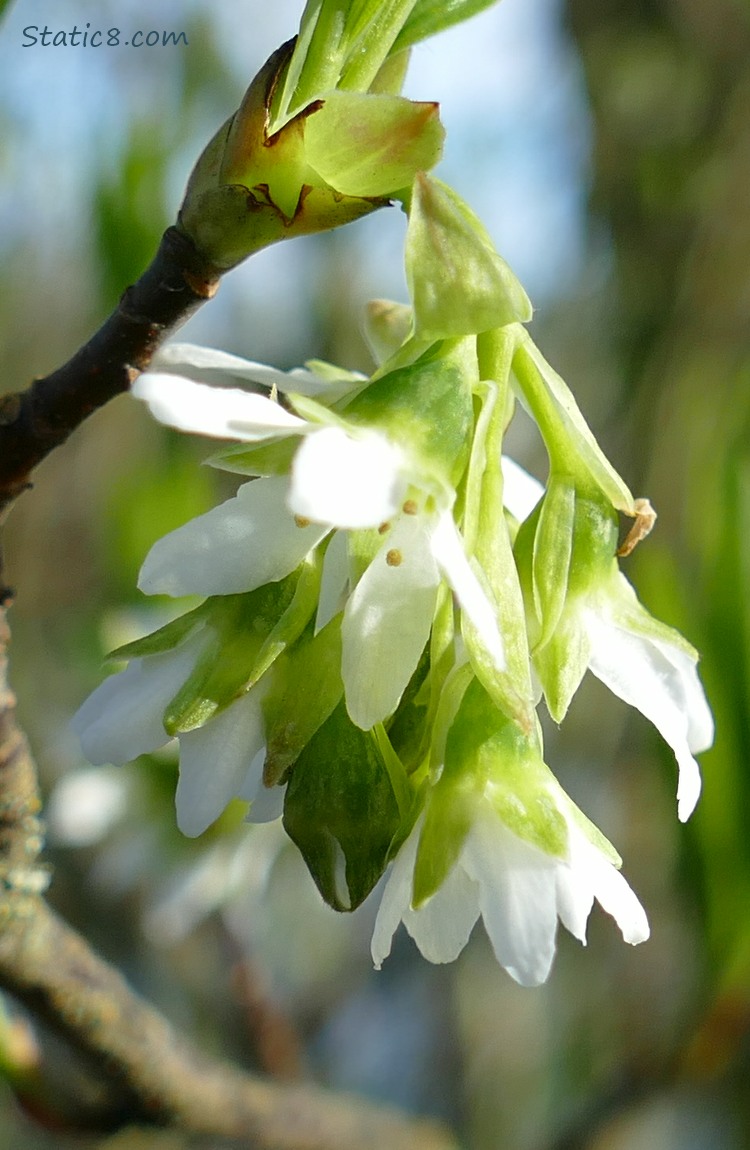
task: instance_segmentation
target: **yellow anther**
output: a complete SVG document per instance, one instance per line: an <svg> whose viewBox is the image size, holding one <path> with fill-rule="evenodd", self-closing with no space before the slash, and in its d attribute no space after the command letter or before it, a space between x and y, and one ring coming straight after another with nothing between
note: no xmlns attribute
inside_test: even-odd
<svg viewBox="0 0 750 1150"><path fill-rule="evenodd" d="M406 515L418 515L418 505L416 501L412 499L408 499L404 502L402 510Z"/></svg>
<svg viewBox="0 0 750 1150"><path fill-rule="evenodd" d="M386 555L386 563L392 567L397 567L401 565L403 557L401 551L395 548L389 550Z"/></svg>
<svg viewBox="0 0 750 1150"><path fill-rule="evenodd" d="M310 526L311 521L303 516L295 515L294 518L296 526L300 528L305 528Z"/></svg>
<svg viewBox="0 0 750 1150"><path fill-rule="evenodd" d="M385 521L379 525L378 530L378 534L383 535L389 531L391 527L390 522Z"/></svg>

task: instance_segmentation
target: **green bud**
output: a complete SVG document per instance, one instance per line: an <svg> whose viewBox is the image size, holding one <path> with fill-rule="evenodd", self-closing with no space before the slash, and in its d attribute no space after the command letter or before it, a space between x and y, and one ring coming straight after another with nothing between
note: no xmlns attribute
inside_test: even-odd
<svg viewBox="0 0 750 1150"><path fill-rule="evenodd" d="M553 472L571 477L579 491L598 490L610 503L612 507L631 516L636 516L635 502L628 488L601 450L566 383L544 358L525 330L519 326L514 329L516 344L513 360L513 370L516 384L525 404L538 426L545 443Z"/></svg>
<svg viewBox="0 0 750 1150"><path fill-rule="evenodd" d="M390 195L410 185L416 171L433 166L440 156L443 134L434 104L416 104L399 97L380 93L331 91L312 101L272 133L270 128L271 104L289 65L294 44L289 42L272 55L251 84L237 112L224 124L200 157L189 180L178 222L207 259L220 269L229 269L251 254L282 239L323 231L352 221L388 203Z"/></svg>
<svg viewBox="0 0 750 1150"><path fill-rule="evenodd" d="M317 886L326 902L339 911L353 910L367 897L386 867L391 843L400 826L399 810L388 770L372 733L363 731L350 721L343 700L309 742L295 763L286 792L284 810L284 828L300 850Z"/></svg>
<svg viewBox="0 0 750 1150"><path fill-rule="evenodd" d="M481 382L476 391L482 406L477 418L466 482L464 509L464 536L468 552L478 563L477 574L481 579L485 593L494 607L505 650L506 669L501 671L469 618L462 612L462 634L475 672L496 705L528 731L533 728L535 708L529 670L528 643L524 621L524 608L503 501L503 479L501 466L502 440L506 420L507 380L513 341L501 329L496 335L493 375L499 382Z"/></svg>
<svg viewBox="0 0 750 1150"><path fill-rule="evenodd" d="M561 722L588 666L590 646L580 613L581 604L606 592L618 570L616 558L618 520L612 506L601 492L586 495L576 490L570 478L552 474L545 497L520 527L514 548L522 589L534 664L551 715L556 722Z"/></svg>

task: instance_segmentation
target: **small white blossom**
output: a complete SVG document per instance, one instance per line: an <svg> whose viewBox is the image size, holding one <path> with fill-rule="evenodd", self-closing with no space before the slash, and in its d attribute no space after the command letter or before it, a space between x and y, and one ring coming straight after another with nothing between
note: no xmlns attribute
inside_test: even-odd
<svg viewBox="0 0 750 1150"><path fill-rule="evenodd" d="M593 591L566 604L566 611L573 615L582 629L588 652L588 669L616 695L651 721L674 752L679 771L677 796L679 820L685 821L691 816L699 797L701 788L700 770L694 756L712 746L714 734L713 720L697 670L698 654L678 633L653 619L639 601L632 586L619 570L613 569ZM544 487L509 460L504 460L505 500L509 510L520 520L529 515L544 492Z"/></svg>
<svg viewBox="0 0 750 1150"><path fill-rule="evenodd" d="M354 722L366 730L385 718L396 708L429 637L440 583L444 578L475 625L498 669L504 669L504 654L495 614L466 556L450 510L456 493L437 487L405 449L378 430L348 425L341 419L334 426L314 424L283 412L276 424L270 410L279 407L269 399L234 390L221 390L216 412L212 407L217 390L186 379L146 374L133 392L146 399L157 418L186 430L205 431L252 442L287 434L300 436L301 444L294 456L290 475L255 479L241 487L235 497L159 540L145 559L138 584L145 593L221 595L249 591L287 576L330 532L378 528L384 539L381 547L355 586L351 587L346 557L333 538L324 570L325 597L316 624L321 627L344 599L342 674L349 713ZM204 349L204 367L214 354Z"/></svg>
<svg viewBox="0 0 750 1150"><path fill-rule="evenodd" d="M184 835L197 836L216 820L233 797L252 802L251 818L257 822L280 816L283 788L266 789L261 785L265 747L260 685L247 692L198 729L179 734L180 759L178 784L175 798L178 824ZM163 724L163 712L191 672L202 648L202 635L187 640L173 650L131 660L126 669L107 678L86 700L71 722L87 759L95 765L122 764L164 746L170 738Z"/></svg>
<svg viewBox="0 0 750 1150"><path fill-rule="evenodd" d="M372 957L378 969L390 952L394 933L402 920L424 957L435 963L453 962L462 951L478 918L482 917L497 960L519 984L536 987L548 978L554 956L558 919L585 945L587 921L595 899L615 920L626 942L635 945L650 937L646 914L627 881L569 817L568 822L568 850L565 858L557 858L522 840L505 825L488 803L480 805L456 863L436 893L415 911L411 905L414 866L423 822L422 816L398 853L384 891L373 934Z"/></svg>

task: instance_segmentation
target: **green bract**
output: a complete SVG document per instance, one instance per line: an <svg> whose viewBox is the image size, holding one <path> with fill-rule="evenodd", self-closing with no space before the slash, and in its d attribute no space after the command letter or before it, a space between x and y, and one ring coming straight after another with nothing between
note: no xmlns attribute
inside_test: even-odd
<svg viewBox="0 0 750 1150"><path fill-rule="evenodd" d="M438 180L420 172L415 181L410 202L405 254L407 280L414 311L415 338L425 342L483 332L516 321L525 322L531 319L532 307L527 295L512 271L495 250L483 226L471 210L452 189Z"/></svg>
<svg viewBox="0 0 750 1150"><path fill-rule="evenodd" d="M463 340L431 350L412 365L379 377L347 405L344 414L349 423L380 430L405 447L428 476L432 475L438 483L453 487L459 481L467 462L472 415L471 390L477 378L476 355L471 341Z"/></svg>

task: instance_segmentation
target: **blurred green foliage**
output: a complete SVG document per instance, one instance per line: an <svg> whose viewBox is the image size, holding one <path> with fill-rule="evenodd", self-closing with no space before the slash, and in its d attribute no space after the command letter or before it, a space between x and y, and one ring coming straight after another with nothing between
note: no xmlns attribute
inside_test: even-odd
<svg viewBox="0 0 750 1150"><path fill-rule="evenodd" d="M126 789L129 806L96 840L75 847L51 817L52 900L174 1018L212 1048L268 1069L257 1012L235 976L249 970L276 1035L295 1032L316 1077L458 1121L472 1150L739 1150L750 1142L747 1083L750 1006L750 334L747 321L750 244L750 16L742 0L567 0L566 13L586 85L593 130L590 266L535 322L535 337L587 405L593 401L601 417L596 429L624 477L661 512L656 531L629 564L647 607L683 630L703 653L702 672L717 720L717 746L704 757L704 796L690 826L678 829L674 811L674 763L646 727L594 685L585 683L561 732L549 731L549 759L573 795L619 847L629 880L648 909L654 937L633 952L621 945L605 916L594 916L586 951L564 934L550 985L524 992L499 972L481 935L449 971L428 967L403 938L379 975L372 973L367 952L374 907L338 918L323 907L296 854L268 829L239 826L240 808L196 843L181 839L173 825L174 763L167 752L113 775ZM153 539L228 493L213 470L196 466L205 448L156 427L125 397L100 413L40 469L36 487L14 510L5 544L18 597L14 613L14 681L51 800L84 765L66 729L69 715L98 680L104 651L164 621L160 606L135 592L136 570ZM99 322L146 263L176 207L181 177L243 88L228 64L215 10L195 2L189 52L119 61L118 93L147 89L152 105L123 99L121 132L93 155L82 152L89 197L70 247L23 215L23 172L10 171L19 189L0 276L0 352L5 388L55 366ZM311 354L332 355L350 340L350 283L362 262L354 231L318 244L319 271L299 278L296 311L286 310L317 335ZM266 335L247 300L225 285L201 330L251 353ZM52 1150L61 1138L19 1117L8 1096L0 1105L0 1143L22 1150ZM12 108L0 107L7 169L26 126ZM72 1150L94 1147L96 1140L70 1136ZM149 24L175 23L165 5ZM504 179L502 154L491 178Z"/></svg>

